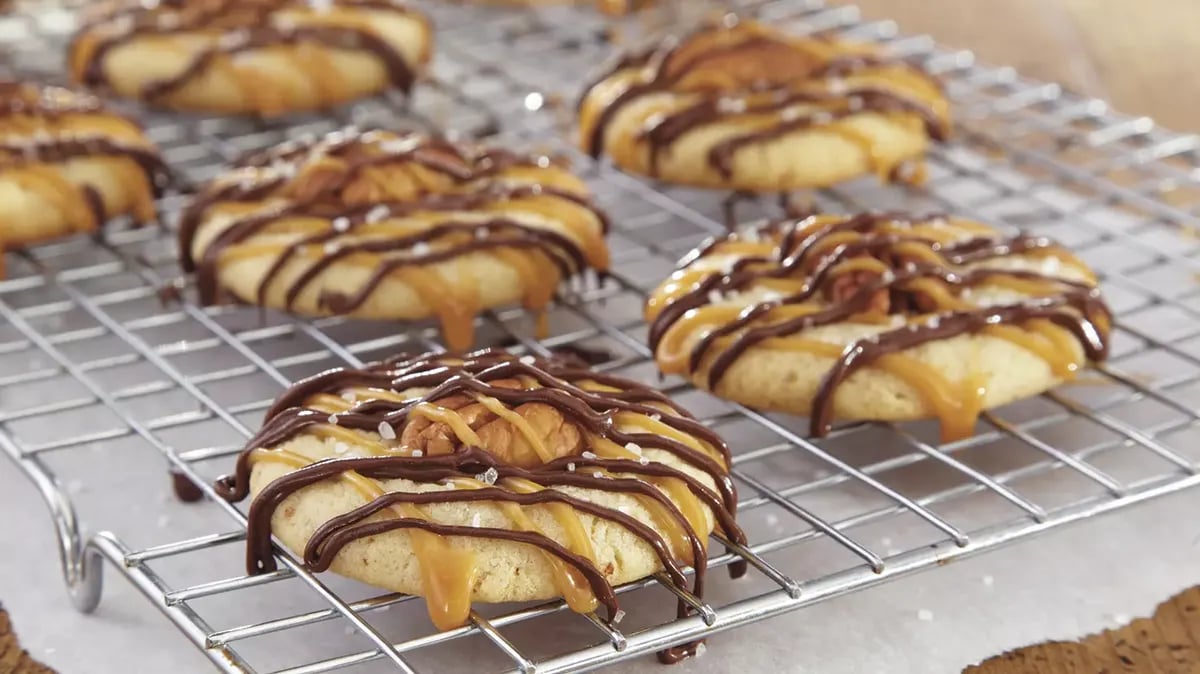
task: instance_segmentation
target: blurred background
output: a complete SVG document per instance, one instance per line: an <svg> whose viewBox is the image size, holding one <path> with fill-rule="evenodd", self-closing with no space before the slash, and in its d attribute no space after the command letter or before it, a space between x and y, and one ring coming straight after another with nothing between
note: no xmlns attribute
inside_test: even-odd
<svg viewBox="0 0 1200 674"><path fill-rule="evenodd" d="M1026 76L1064 83L1077 92L1108 99L1123 113L1151 116L1166 127L1188 132L1200 132L1200 85L1194 72L1200 60L1200 0L954 0L847 0L861 8L866 19L895 19L906 33L928 33L947 46L972 49L984 62L1013 66Z"/></svg>

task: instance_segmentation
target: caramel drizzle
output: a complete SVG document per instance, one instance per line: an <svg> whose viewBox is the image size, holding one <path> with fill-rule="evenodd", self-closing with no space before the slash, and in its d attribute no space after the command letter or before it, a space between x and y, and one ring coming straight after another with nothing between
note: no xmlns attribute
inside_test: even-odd
<svg viewBox="0 0 1200 674"><path fill-rule="evenodd" d="M456 259L473 252L510 250L540 253L557 272L557 277L527 284L525 305L539 311L559 279L577 274L591 266L603 274L608 262L601 237L609 228L608 218L584 195L550 185L529 182L523 175L516 184L492 179L512 167L545 168L551 166L549 158L523 156L497 149L482 149L474 153L442 139L406 136L383 142L377 132L345 132L320 141L295 143L243 158L240 170L254 172L229 184L216 183L203 192L185 212L180 225L181 264L186 271L195 271L201 303L214 304L221 300L220 266L227 253L255 238L276 223L292 217L312 217L328 221L315 232L279 246L274 261L257 286L256 299L262 305L284 267L299 256L316 257L314 262L289 283L284 292L284 307L291 310L299 297L333 264L367 253L376 257L371 275L353 294L326 293L317 298L320 308L336 313L350 313L362 307L388 278L409 268L427 266ZM446 177L466 191L444 193L430 192L407 201L375 201L346 205L338 195L364 171L372 167L410 162ZM345 158L346 166L333 180L326 179L319 191L277 207L257 210L235 218L208 245L197 259L192 246L209 209L219 204L256 202L269 199L292 185L289 176L323 157ZM481 219L468 219L462 214L486 207L533 198L550 198L588 211L600 225L599 236L580 234L583 243L551 229L531 225L498 213ZM341 242L365 228L394 218L447 212L444 218L392 238L371 238ZM440 312L447 336L459 350L470 345L469 330L444 306L446 298L429 296L423 299ZM399 148L357 158L346 155L368 146L378 150L384 142L394 142Z"/></svg>
<svg viewBox="0 0 1200 674"><path fill-rule="evenodd" d="M748 350L770 340L794 337L810 329L871 316L882 294L893 311L914 311L924 303L938 306L926 322L911 324L858 339L844 346L801 340L795 347L821 355L838 354L833 367L824 375L813 402L810 433L817 438L831 430L833 398L839 385L855 372L888 356L928 342L982 331L1027 347L1023 333L1008 332L1004 326L1027 326L1043 319L1065 330L1081 345L1087 358L1096 362L1106 357L1111 314L1093 285L1031 271L983 266L960 270L949 267L981 263L994 258L1058 250L1050 239L1020 235L1014 237L982 236L945 243L907 234L877 232L881 226L916 228L946 220L941 216L922 219L901 214L870 213L842 219L816 218L768 225L756 231L754 238L779 243L772 256L749 255L738 258L725 273L711 273L677 296L652 302L651 313L655 313L649 333L650 348L658 354L670 329L694 312L722 297L773 279L796 280L801 286L794 293L744 306L733 320L700 334L688 354L686 369L696 373L708 362L705 382L714 391L726 373ZM942 292L1004 281L1033 284L1039 293L1030 299L1013 305L971 307L953 296L939 297ZM875 272L851 294L800 315L771 322L770 314L780 308L806 305L832 291L856 260L881 260L884 267L901 267L896 271ZM739 234L711 239L683 260L680 270L738 240ZM1066 347L1062 340L1049 336L1056 359ZM973 418L956 425L959 430L973 424ZM940 290L931 294L929 282L940 284ZM913 259L913 245L925 251ZM966 407L967 414L979 414L979 410Z"/></svg>
<svg viewBox="0 0 1200 674"><path fill-rule="evenodd" d="M742 91L696 92L704 97L694 104L658 117L637 137L650 145L650 175L657 175L660 156L685 134L699 127L733 117L752 114L783 113L786 108L803 103L843 104L836 108L816 110L795 118L782 115L771 125L763 129L729 138L710 149L707 158L709 165L727 179L731 177L733 157L741 148L779 137L798 130L815 127L827 128L839 120L864 112L899 112L917 115L922 121L929 137L943 141L949 132L946 122L928 105L892 90L875 86L854 88L838 93L831 91L793 91L792 87L831 78L840 78L866 69L905 66L917 72L923 72L896 58L872 54L853 54L833 57L798 82L790 82L767 88L752 88ZM603 153L609 127L621 110L645 96L669 90L695 68L710 59L765 43L779 42L782 38L751 34L744 40L714 47L677 67L671 61L680 49L704 34L727 29L719 26L704 28L679 41L666 42L656 48L620 57L604 74L587 88L580 100L581 107L592 89L615 74L629 68L642 67L649 77L629 85L601 110L584 142L585 150L595 159ZM738 97L770 95L771 101L746 103L738 109L730 109L728 102ZM846 136L856 142L862 141L857 135L847 132Z"/></svg>
<svg viewBox="0 0 1200 674"><path fill-rule="evenodd" d="M489 501L514 507L543 506L581 512L616 523L650 545L672 583L686 589L685 564L696 569L692 592L702 595L706 564L705 544L678 497L668 498L666 489L673 480L712 512L719 529L734 542L746 541L735 521L736 493L728 473L729 452L718 436L658 392L632 381L589 371L560 360L519 359L491 349L451 360L433 353L406 361L394 359L359 369L334 369L300 382L283 394L268 412L264 425L239 456L234 474L218 479L216 489L231 502L247 497L253 462L278 456L290 464L295 459L269 449L306 432L375 432L383 423L399 430L415 415L449 424L460 443L447 454L425 456L405 446L370 451L376 456L324 459L299 467L269 484L255 499L248 515L247 568L252 575L275 569L271 545L271 519L282 500L308 486L332 479L401 479L460 487L449 491L380 492L368 502L323 524L310 538L304 550L305 565L319 572L328 568L345 544L392 530L418 530L442 540L454 536L480 537L532 545L577 572L613 621L620 611L613 589L595 563L587 539L565 546L536 530L453 526L430 521L414 506L441 503ZM550 405L586 433L583 448L604 452L616 444L637 442L639 448L665 450L708 473L718 489L716 493L685 472L662 463L585 453L546 459L532 469L519 468L470 443L479 439L458 414L435 403L458 394L499 401L505 414L530 401ZM573 487L633 495L667 519L658 521L666 536L622 511L565 494L553 487ZM443 597L436 616L432 598L429 610L440 627L465 622L469 606ZM617 431L618 416L630 424L629 414L638 415L638 424L664 429L652 434ZM336 393L353 391L333 417L323 401L343 401ZM494 470L494 485L474 484L470 478ZM454 583L473 576L472 568L454 568ZM524 382L524 388L509 388L488 383L499 380ZM433 388L418 398L403 398L404 390ZM399 516L366 522L388 508ZM591 603L568 602L575 610L590 609ZM671 434L682 434L697 446L674 439ZM735 564L730 571L740 576L744 564ZM435 592L425 571L426 593ZM680 616L687 615L687 606L679 604ZM368 436L352 435L360 445Z"/></svg>
<svg viewBox="0 0 1200 674"><path fill-rule="evenodd" d="M149 82L142 87L141 97L151 100L164 97L181 88L205 72L221 59L239 52L287 43L312 42L335 48L369 51L382 62L394 87L408 93L415 80L415 64L410 64L398 50L368 28L348 25L281 27L266 25L275 12L291 7L306 9L309 3L300 0L219 0L196 10L197 2L186 0L166 0L148 9L138 0L124 3L115 3L111 10L85 23L70 45L70 61L78 79L89 87L109 87L110 83L105 68L105 57L109 51L132 40L148 35L170 35L198 31L221 31L220 38L212 45L198 52L183 70L171 77ZM422 16L401 4L384 0L338 0L336 6L390 11L424 20ZM85 37L90 37L93 31L114 28L122 28L102 39L90 49L86 61L80 63L77 54Z"/></svg>

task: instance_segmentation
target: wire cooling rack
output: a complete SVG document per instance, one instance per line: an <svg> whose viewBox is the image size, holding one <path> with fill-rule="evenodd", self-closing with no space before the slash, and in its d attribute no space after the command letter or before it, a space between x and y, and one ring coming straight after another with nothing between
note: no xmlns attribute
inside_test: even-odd
<svg viewBox="0 0 1200 674"><path fill-rule="evenodd" d="M863 23L853 8L827 8L815 1L742 2L740 7L795 31L827 31L881 43L943 77L957 108L957 139L933 150L925 187L882 186L866 178L814 195L817 207L833 212L875 208L949 211L1056 237L1102 272L1104 288L1118 316L1112 360L1072 385L986 414L971 439L940 446L930 424L853 424L818 442L805 438L803 420L754 411L716 399L670 377L662 385L730 440L749 546L712 559L721 568L740 556L752 562L750 577L732 581L717 572L704 601L682 593L697 615L677 621L664 598L681 592L653 578L620 589L628 617L618 628L567 611L560 602L479 607L468 626L442 633L432 630L420 602L327 575L314 578L285 553L275 573L248 577L242 572L244 513L216 499L207 484L225 470L273 396L288 382L321 369L436 346L436 327L295 318L236 307L160 306L155 288L177 274L170 220L165 230L111 228L103 239L57 242L14 256L0 288L0 448L37 485L55 517L65 581L79 610L90 611L100 602L102 566L125 576L222 670L305 674L349 667L357 671L574 671L596 667L762 619L1198 483L1200 388L1200 171L1196 140L1113 112L1104 103L976 63L969 52L942 50L926 37L901 37L891 22ZM591 162L571 149L559 129L585 73L609 55L616 30L588 11L563 8L536 13L428 3L440 31L435 77L410 106L388 98L282 123L150 114L143 119L169 161L193 180L205 180L235 155L303 133L323 133L347 123L439 127L467 134L490 135L570 155L612 217L615 270L609 282L567 292L551 314L552 338L533 342L529 318L519 311L490 312L480 322L481 341L538 352L567 347L589 352L601 368L656 383L639 311L643 298L682 253L721 227L722 194L658 185ZM72 27L72 12L35 2L0 20L0 74L59 82L63 40ZM206 500L187 506L165 500L168 467L202 488ZM740 204L742 218L764 217L778 208L767 199ZM167 197L160 206L176 213L182 198ZM94 533L84 536L75 504Z"/></svg>

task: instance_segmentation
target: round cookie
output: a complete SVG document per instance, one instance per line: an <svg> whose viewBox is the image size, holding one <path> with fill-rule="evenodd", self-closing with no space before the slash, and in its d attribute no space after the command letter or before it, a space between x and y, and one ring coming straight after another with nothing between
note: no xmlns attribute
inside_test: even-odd
<svg viewBox="0 0 1200 674"><path fill-rule="evenodd" d="M930 139L943 139L949 128L948 104L936 80L921 70L864 46L828 39L789 36L757 22L730 20L705 27L679 40L666 40L642 52L624 55L584 92L579 108L580 146L594 157L607 156L621 169L674 183L751 192L777 192L825 186L872 172L887 180L903 176L900 168L922 159Z"/></svg>
<svg viewBox="0 0 1200 674"><path fill-rule="evenodd" d="M659 392L632 381L594 372L571 360L519 357L491 349L457 358L436 354L329 371L295 384L268 412L264 425L239 458L235 474L218 480L217 490L233 501L253 494L247 539L249 573L272 571L271 534L302 556L309 569L333 571L377 586L425 597L434 623L445 630L468 622L471 602L528 601L564 597L572 609L586 613L604 605L611 621L621 618L612 587L661 571L685 589L682 567L697 569L696 592L702 586L707 540L714 528L736 542L745 539L732 518L737 497L728 475L729 453L722 440Z"/></svg>
<svg viewBox="0 0 1200 674"><path fill-rule="evenodd" d="M0 251L80 232L94 232L110 218L129 214L137 224L157 219L153 199L171 178L156 149L135 122L106 109L100 100L93 96L60 88L0 80ZM3 275L3 258L0 254L0 279Z"/></svg>
<svg viewBox="0 0 1200 674"><path fill-rule="evenodd" d="M185 271L195 271L201 303L212 304L227 299L313 315L341 314L370 319L440 319L448 346L458 351L473 343L474 317L483 309L520 303L535 313L545 310L561 280L589 267L603 271L608 265L604 216L590 201L583 183L548 157L523 155L415 134L348 130L310 141L290 143L245 159L202 190L184 215L181 227L181 258Z"/></svg>
<svg viewBox="0 0 1200 674"><path fill-rule="evenodd" d="M827 433L833 420L901 420L939 418L946 441L970 435L981 411L1036 394L1073 378L1085 361L1105 358L1111 318L1087 266L1046 238L1027 236L1003 237L987 225L947 216L920 218L894 213L870 213L854 216L818 216L746 229L711 240L685 258L679 269L652 294L646 309L651 345L663 373L681 374L720 396L753 407L810 416L813 437Z"/></svg>
<svg viewBox="0 0 1200 674"><path fill-rule="evenodd" d="M408 92L430 57L433 30L424 15L399 0L180 0L147 3L140 0L107 0L89 9L69 51L68 61L73 79L88 86L109 89L120 95L176 109L223 113L252 113L266 116L323 108L376 94L390 87Z"/></svg>

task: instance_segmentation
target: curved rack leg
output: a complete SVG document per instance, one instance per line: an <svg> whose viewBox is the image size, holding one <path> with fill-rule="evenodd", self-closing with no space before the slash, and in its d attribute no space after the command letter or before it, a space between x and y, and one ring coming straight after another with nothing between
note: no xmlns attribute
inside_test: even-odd
<svg viewBox="0 0 1200 674"><path fill-rule="evenodd" d="M62 574L68 593L75 608L85 614L95 610L101 599L103 580L103 560L101 554L82 539L77 515L69 497L61 487L52 472L35 456L24 453L6 433L0 431L0 447L37 488L49 509L56 533Z"/></svg>

